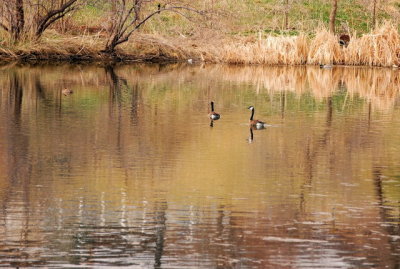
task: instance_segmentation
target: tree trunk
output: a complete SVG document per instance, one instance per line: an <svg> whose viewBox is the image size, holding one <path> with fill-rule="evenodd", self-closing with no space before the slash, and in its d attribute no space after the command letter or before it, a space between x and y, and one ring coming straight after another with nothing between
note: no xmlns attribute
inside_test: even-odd
<svg viewBox="0 0 400 269"><path fill-rule="evenodd" d="M116 22L117 10L117 2L115 1L111 1L111 11L109 19L109 25L106 27L108 27L107 32L111 34L114 30L116 26Z"/></svg>
<svg viewBox="0 0 400 269"><path fill-rule="evenodd" d="M116 33L114 33L109 39L107 43L106 44L105 49L102 51L106 53L111 54L115 52L115 48L118 44L118 42L120 38L118 34Z"/></svg>
<svg viewBox="0 0 400 269"><path fill-rule="evenodd" d="M372 27L375 28L376 24L376 10L377 0L373 0L373 7L372 22Z"/></svg>
<svg viewBox="0 0 400 269"><path fill-rule="evenodd" d="M329 19L329 31L333 34L335 34L335 23L337 11L337 4L338 0L332 0L332 6Z"/></svg>
<svg viewBox="0 0 400 269"><path fill-rule="evenodd" d="M284 18L285 30L288 30L288 23L289 7L289 0L286 0L285 3L285 16Z"/></svg>
<svg viewBox="0 0 400 269"><path fill-rule="evenodd" d="M135 9L134 7L135 15L135 19L136 21L140 21L142 16L141 11L143 3L142 4L143 0L135 0Z"/></svg>
<svg viewBox="0 0 400 269"><path fill-rule="evenodd" d="M23 0L15 0L15 7L11 28L11 32L14 40L17 41L19 40L23 31L25 23L24 9L23 4Z"/></svg>

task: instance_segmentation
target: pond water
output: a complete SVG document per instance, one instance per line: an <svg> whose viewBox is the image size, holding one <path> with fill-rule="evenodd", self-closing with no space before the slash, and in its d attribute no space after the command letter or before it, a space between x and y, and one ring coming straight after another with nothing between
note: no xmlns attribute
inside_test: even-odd
<svg viewBox="0 0 400 269"><path fill-rule="evenodd" d="M107 67L94 65L26 66L1 66L0 79L0 267L95 268L102 266L140 268L396 268L400 266L400 75L399 70L340 67L324 70L314 67L232 67L221 65L130 65ZM272 125L262 130L249 129L250 105L255 106L255 117ZM222 118L211 125L208 117L209 101L214 101L216 110ZM63 88L73 89L73 94L62 95Z"/></svg>

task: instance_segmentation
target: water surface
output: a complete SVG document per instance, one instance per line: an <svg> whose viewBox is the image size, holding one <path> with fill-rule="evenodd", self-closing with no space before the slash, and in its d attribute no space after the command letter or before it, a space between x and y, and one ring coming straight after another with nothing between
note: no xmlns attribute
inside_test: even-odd
<svg viewBox="0 0 400 269"><path fill-rule="evenodd" d="M311 67L234 67L214 65L135 65L108 67L63 65L59 66L15 66L1 66L0 82L0 267L64 267L95 268L102 266L143 268L397 268L400 260L400 161L399 72L391 69L337 68L327 70ZM257 108L255 117L272 125L262 130L251 130L248 125L250 104ZM211 126L207 116L211 99L222 117ZM70 88L75 92L65 97L61 92L62 88Z"/></svg>

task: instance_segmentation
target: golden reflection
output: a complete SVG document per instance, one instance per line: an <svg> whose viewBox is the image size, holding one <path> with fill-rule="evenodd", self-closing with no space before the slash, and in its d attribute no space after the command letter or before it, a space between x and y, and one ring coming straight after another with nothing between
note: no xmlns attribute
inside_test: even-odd
<svg viewBox="0 0 400 269"><path fill-rule="evenodd" d="M316 67L270 67L248 66L241 67L223 66L211 66L209 69L205 68L203 72L209 72L212 74L218 74L222 73L222 78L227 81L256 85L256 93L268 91L276 92L289 91L295 92L299 96L309 91L315 98L320 99L332 96L340 88L346 89L350 96L358 95L360 97L371 101L373 107L379 110L385 110L393 108L398 96L400 79L400 73L396 70L385 68L343 67L337 67L330 69L323 69Z"/></svg>
<svg viewBox="0 0 400 269"><path fill-rule="evenodd" d="M249 267L263 268L279 264L276 249L282 249L287 263L293 265L301 262L298 258L301 248L291 243L317 244L331 242L333 251L349 250L346 255L359 255L372 263L390 256L390 247L398 247L397 242L388 242L387 238L396 233L387 221L393 218L391 211L383 209L386 199L398 202L398 192L385 190L385 174L398 175L397 165L400 160L398 141L400 122L395 116L398 110L399 73L388 69L344 68L321 69L312 67L234 67L223 65L185 66L135 65L131 66L82 66L4 67L0 76L0 162L0 203L4 210L0 212L0 234L7 240L0 241L0 256L13 255L24 260L39 260L51 246L64 252L80 249L90 253L84 258L69 259L68 263L85 264L95 263L97 251L124 245L126 254L160 268L164 259L186 259L187 265L197 253L210 258L201 265L228 267L237 265L235 246L241 246ZM273 125L259 132L248 127L248 105L256 105L258 115ZM216 123L207 118L210 100L215 100L223 117ZM10 247L9 240L34 251L22 253ZM61 93L62 88L73 89L74 93L66 98ZM64 242L54 247L51 240ZM360 248L368 254L355 253ZM388 264L377 262L377 267Z"/></svg>

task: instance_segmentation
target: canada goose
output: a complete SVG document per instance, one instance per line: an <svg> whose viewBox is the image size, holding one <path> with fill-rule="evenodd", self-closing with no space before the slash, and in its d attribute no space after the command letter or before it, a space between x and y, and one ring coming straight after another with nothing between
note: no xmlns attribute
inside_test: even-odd
<svg viewBox="0 0 400 269"><path fill-rule="evenodd" d="M66 96L72 94L73 92L71 89L65 88L62 90L62 94Z"/></svg>
<svg viewBox="0 0 400 269"><path fill-rule="evenodd" d="M212 100L210 104L211 106L211 112L208 114L210 119L212 120L216 120L220 119L220 114L219 114L215 112L214 111L214 103Z"/></svg>
<svg viewBox="0 0 400 269"><path fill-rule="evenodd" d="M350 41L350 36L347 34L342 34L341 36L340 34L339 41L340 46L342 46L347 47Z"/></svg>
<svg viewBox="0 0 400 269"><path fill-rule="evenodd" d="M254 107L252 106L248 107L252 112L251 111L251 116L249 122L251 127L256 127L256 129L261 129L265 127L266 123L263 122L258 120L254 120L253 118L255 111Z"/></svg>

